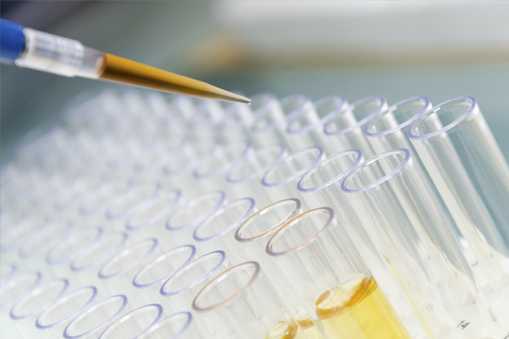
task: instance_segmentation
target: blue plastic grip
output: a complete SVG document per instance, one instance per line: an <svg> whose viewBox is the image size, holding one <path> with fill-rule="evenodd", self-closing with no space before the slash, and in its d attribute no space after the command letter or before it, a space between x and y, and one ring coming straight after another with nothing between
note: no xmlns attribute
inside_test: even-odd
<svg viewBox="0 0 509 339"><path fill-rule="evenodd" d="M24 52L25 48L25 37L23 31L23 27L11 21L0 18L0 61L4 62L8 62L12 63Z"/></svg>

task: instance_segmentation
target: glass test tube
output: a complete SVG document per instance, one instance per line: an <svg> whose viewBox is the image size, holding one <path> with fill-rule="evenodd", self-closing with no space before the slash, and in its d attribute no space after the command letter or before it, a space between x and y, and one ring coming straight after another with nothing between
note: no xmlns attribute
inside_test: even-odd
<svg viewBox="0 0 509 339"><path fill-rule="evenodd" d="M162 306L156 303L152 303L131 309L131 310L119 317L110 323L99 336L98 339L132 338L137 338L145 334L161 320L164 311Z"/></svg>
<svg viewBox="0 0 509 339"><path fill-rule="evenodd" d="M272 277L276 282L275 286L286 306L293 314L299 326L295 338L319 337L372 338L410 338L366 265L349 237L337 223L334 210L328 207L320 207L304 211L291 219L274 233L266 244L266 251L273 259L273 264L279 268L277 275Z"/></svg>
<svg viewBox="0 0 509 339"><path fill-rule="evenodd" d="M160 288L160 293L164 298L161 303L169 310L176 311L183 309L188 309L191 305L191 301L193 296L199 288L205 284L205 282L222 270L227 266L227 258L225 252L221 250L206 252L196 257L191 261L180 269L163 283Z"/></svg>
<svg viewBox="0 0 509 339"><path fill-rule="evenodd" d="M509 298L508 267L509 242L507 222L509 215L503 202L509 197L509 170L507 163L482 115L476 100L470 97L459 97L439 104L425 115L413 122L408 131L408 135L418 154L448 206L470 246L477 246L476 251L485 266L491 266L490 273L480 272L481 284L481 288L491 303L496 316L508 319L509 314L500 301Z"/></svg>
<svg viewBox="0 0 509 339"><path fill-rule="evenodd" d="M227 202L222 208L209 218L195 228L193 232L193 239L201 251L221 249L225 251L227 255L231 256L236 254L237 250L237 243L234 239L234 232L242 223L249 216L255 211L255 200L249 197L246 197Z"/></svg>
<svg viewBox="0 0 509 339"><path fill-rule="evenodd" d="M213 277L195 296L192 302L193 309L196 313L199 328L206 338L257 338L263 338L267 332L270 325L274 323L284 315L284 311L278 298L266 277L259 263L255 261L247 261L230 267Z"/></svg>
<svg viewBox="0 0 509 339"><path fill-rule="evenodd" d="M166 339L189 338L202 338L201 334L198 331L196 321L191 312L185 311L179 311L171 314L162 319L157 323L146 333L140 336L140 339Z"/></svg>
<svg viewBox="0 0 509 339"><path fill-rule="evenodd" d="M71 291L67 291L56 301L37 316L34 326L37 328L37 338L54 338L62 335L65 325L82 312L94 302L98 292L94 286L89 285L74 289Z"/></svg>
<svg viewBox="0 0 509 339"><path fill-rule="evenodd" d="M111 295L93 303L87 307L68 323L66 325L62 334L65 339L75 339L85 337L89 337L98 336L104 329L104 328L123 312L128 306L128 298L124 295L119 294L115 295Z"/></svg>
<svg viewBox="0 0 509 339"><path fill-rule="evenodd" d="M372 153L371 147L362 132L361 127L368 122L384 112L388 109L387 101L382 97L367 97L354 102L350 105L339 107L323 119L323 132L330 138L335 138L337 143L342 147L338 150L357 149L366 154Z"/></svg>
<svg viewBox="0 0 509 339"><path fill-rule="evenodd" d="M195 228L219 211L224 205L226 201L226 194L222 191L213 191L195 197L188 201L175 211L166 224L166 228L161 235L157 236L161 238L164 237L168 239L168 242L176 246L186 243L192 242L192 234Z"/></svg>
<svg viewBox="0 0 509 339"><path fill-rule="evenodd" d="M455 329L457 324L466 319L474 325L462 332L452 332L446 335L477 336L485 335L491 324L479 298L473 274L465 255L461 236L457 230L457 226L444 206L434 187L414 164L409 149L402 149L380 154L368 160L342 181L342 190L349 193L349 200L355 210L364 212L348 217L361 224L377 249L385 260L388 270L399 280L408 299L415 303L417 309L432 310L432 314L421 316L441 324L438 319L446 321L444 330ZM434 298L441 301L428 304ZM454 286L454 291L449 290L448 286ZM472 319L479 319L476 325ZM442 314L447 309L447 315Z"/></svg>

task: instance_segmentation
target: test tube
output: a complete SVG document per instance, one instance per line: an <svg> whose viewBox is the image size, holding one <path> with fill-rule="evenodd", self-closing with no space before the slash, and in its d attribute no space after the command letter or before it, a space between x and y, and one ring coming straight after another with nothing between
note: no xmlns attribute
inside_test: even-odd
<svg viewBox="0 0 509 339"><path fill-rule="evenodd" d="M164 252L158 256L152 261L142 267L132 278L132 283L138 290L134 292L134 299L145 301L145 296L150 296L150 294L158 295L161 285L168 279L177 273L181 269L191 262L195 258L196 252L196 247L193 245L181 245Z"/></svg>
<svg viewBox="0 0 509 339"><path fill-rule="evenodd" d="M506 307L502 306L500 300L509 297L508 278L509 233L506 225L509 215L503 202L509 197L509 169L503 155L482 115L476 100L470 97L459 97L441 103L412 123L408 130L408 135L418 154L457 222L469 245L476 244L478 252L486 265L493 265L489 273L479 273L481 277L488 278L481 282L481 288L489 300L495 313L504 319L509 319Z"/></svg>
<svg viewBox="0 0 509 339"><path fill-rule="evenodd" d="M434 310L438 314L429 314L432 318L449 321L444 325L451 330L466 318L472 325L462 333L452 331L450 335L483 336L492 325L479 297L476 283L461 234L434 187L414 163L409 149L400 149L374 156L344 179L341 185L343 191L347 192L354 209L363 212L355 216L351 215L349 220L357 220L365 229L367 234L385 259L389 271L398 276L404 290L411 300L415 300L420 309ZM430 309L429 298L439 298L440 303L434 303ZM448 318L444 315L441 306L447 309ZM453 292L446 287L455 286ZM479 319L476 324L473 319Z"/></svg>
<svg viewBox="0 0 509 339"><path fill-rule="evenodd" d="M392 105L386 110L381 112L379 116L369 121L361 127L368 140L375 152L380 153L391 150L401 148L412 148L411 144L406 134L411 124L422 116L428 113L432 108L432 103L427 97L417 96L402 100Z"/></svg>
<svg viewBox="0 0 509 339"><path fill-rule="evenodd" d="M405 328L400 322L391 306L378 286L377 282L353 245L347 234L338 226L334 210L328 207L320 207L304 211L291 219L271 236L266 245L266 251L280 270L273 278L285 304L293 313L299 323L310 324L306 327L302 326L298 329L303 337L310 336L314 333L321 333L323 337L368 338L410 338Z"/></svg>
<svg viewBox="0 0 509 339"><path fill-rule="evenodd" d="M301 192L297 191L297 184L300 179L315 168L324 160L326 156L321 148L317 146L312 146L290 153L286 153L263 174L261 184L265 190L271 201L277 201L286 198L300 196ZM255 185L260 183L253 183Z"/></svg>
<svg viewBox="0 0 509 339"><path fill-rule="evenodd" d="M245 260L249 260L253 258L257 258L261 264L264 264L264 260L269 258L265 254L265 243L269 236L273 233L290 219L301 211L301 201L296 198L288 198L282 200L276 201L260 208L249 216L244 222L242 222L235 232L235 240L240 243L235 247L236 257ZM269 270L271 265L265 265L265 270Z"/></svg>
<svg viewBox="0 0 509 339"><path fill-rule="evenodd" d="M157 323L146 333L140 336L140 339L167 339L190 338L201 338L201 334L198 332L194 317L191 312L185 311L179 311L171 314L162 319Z"/></svg>
<svg viewBox="0 0 509 339"><path fill-rule="evenodd" d="M206 338L263 338L268 332L269 327L284 315L284 310L272 286L265 276L260 264L255 261L247 261L230 267L213 277L195 296L192 302L193 309L196 313L199 327Z"/></svg>
<svg viewBox="0 0 509 339"><path fill-rule="evenodd" d="M235 255L237 245L233 235L234 231L241 225L243 221L255 211L255 199L248 197L242 198L227 202L222 208L209 218L195 228L193 232L193 239L197 244L201 251L207 250L222 249L229 255Z"/></svg>
<svg viewBox="0 0 509 339"><path fill-rule="evenodd" d="M208 280L226 267L227 263L225 252L221 250L215 250L200 255L181 268L174 274L167 279L160 287L160 294L165 297L163 303L168 309L176 311L190 307L191 299L194 293Z"/></svg>
<svg viewBox="0 0 509 339"><path fill-rule="evenodd" d="M38 329L37 338L54 338L62 335L64 325L82 312L86 308L94 302L98 292L96 287L90 285L78 288L71 291L68 291L54 303L37 316L35 323L35 327Z"/></svg>
<svg viewBox="0 0 509 339"><path fill-rule="evenodd" d="M323 132L330 138L335 138L337 143L341 145L341 149L333 151L352 149L358 149L366 154L372 153L371 147L362 132L362 126L387 110L388 106L386 99L382 97L367 97L354 102L350 105L342 106L333 111L323 119Z"/></svg>
<svg viewBox="0 0 509 339"><path fill-rule="evenodd" d="M159 304L153 303L134 308L113 321L108 325L97 339L133 338L137 338L145 334L160 321L163 315L163 307Z"/></svg>
<svg viewBox="0 0 509 339"><path fill-rule="evenodd" d="M226 194L222 191L213 191L195 197L188 201L174 212L166 224L168 241L169 241L175 246L192 241L192 233L195 228L217 212L224 206L226 199Z"/></svg>
<svg viewBox="0 0 509 339"><path fill-rule="evenodd" d="M128 304L128 298L124 295L119 294L115 295L109 296L102 300L92 304L80 313L68 323L66 325L62 334L65 339L75 339L88 336L99 335L109 323L123 312L126 308Z"/></svg>

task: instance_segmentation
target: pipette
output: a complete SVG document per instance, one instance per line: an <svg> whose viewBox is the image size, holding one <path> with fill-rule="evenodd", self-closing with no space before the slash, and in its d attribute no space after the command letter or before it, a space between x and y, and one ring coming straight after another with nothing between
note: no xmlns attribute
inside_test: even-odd
<svg viewBox="0 0 509 339"><path fill-rule="evenodd" d="M30 29L8 20L0 19L0 62L9 63L24 67L70 77L81 77L107 80L150 88L165 92L174 92L203 97L250 103L249 99L240 95L227 91L204 82L170 72L109 53L105 53L83 45L78 41Z"/></svg>

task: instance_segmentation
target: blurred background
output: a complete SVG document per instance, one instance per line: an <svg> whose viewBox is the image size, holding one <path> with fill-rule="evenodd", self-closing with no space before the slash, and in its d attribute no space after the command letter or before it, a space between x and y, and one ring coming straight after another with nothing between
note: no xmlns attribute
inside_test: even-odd
<svg viewBox="0 0 509 339"><path fill-rule="evenodd" d="M505 154L509 155L509 9L509 3L464 2L456 1L401 1L239 0L191 0L125 1L1 1L1 16L32 28L77 39L87 45L208 81L219 86L249 95L266 92L278 95L303 94L315 98L331 95L338 95L352 100L371 95L384 95L391 102L415 95L428 95L435 104L452 96L469 95L476 97ZM119 86L82 79L58 77L50 74L10 67L1 66L0 99L1 153L4 160L22 136L52 124L69 99L76 96Z"/></svg>

